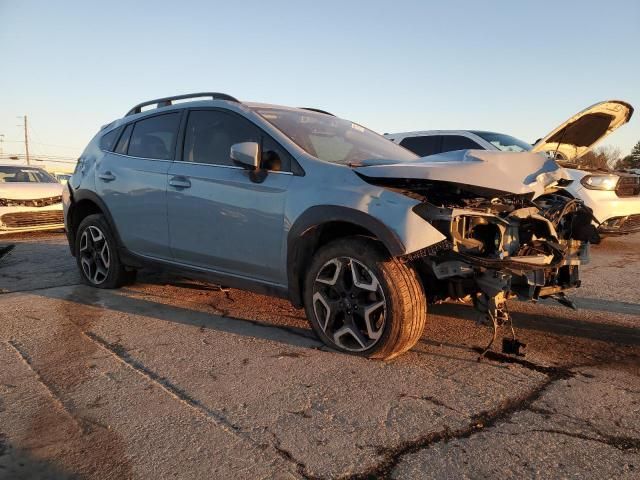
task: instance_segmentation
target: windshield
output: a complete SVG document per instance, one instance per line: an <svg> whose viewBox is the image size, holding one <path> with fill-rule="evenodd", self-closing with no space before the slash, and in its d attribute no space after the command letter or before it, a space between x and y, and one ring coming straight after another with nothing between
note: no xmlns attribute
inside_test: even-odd
<svg viewBox="0 0 640 480"><path fill-rule="evenodd" d="M328 162L349 165L356 165L366 160L377 159L387 159L405 161L412 161L418 158L415 154L406 149L395 144L381 136L357 124L326 114L309 111L283 109L271 107L254 107L253 109L309 154L317 158Z"/></svg>
<svg viewBox="0 0 640 480"><path fill-rule="evenodd" d="M513 152L523 152L532 150L532 145L509 135L492 132L478 131L473 131L471 133L477 135L493 145L498 149L502 151Z"/></svg>
<svg viewBox="0 0 640 480"><path fill-rule="evenodd" d="M0 166L0 183L58 183L57 179L43 170L37 168L13 166Z"/></svg>

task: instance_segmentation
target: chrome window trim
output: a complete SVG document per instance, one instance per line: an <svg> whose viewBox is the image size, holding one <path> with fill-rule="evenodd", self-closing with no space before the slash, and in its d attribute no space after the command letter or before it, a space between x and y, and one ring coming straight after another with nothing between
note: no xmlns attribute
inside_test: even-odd
<svg viewBox="0 0 640 480"><path fill-rule="evenodd" d="M163 162L178 163L190 165L197 165L213 167L233 169L240 170L246 170L242 167L230 165L215 164L209 163L193 162L178 160L171 160L159 159L144 157L140 157L128 155L102 150L103 152L122 157L130 158L135 159L156 161ZM289 175L294 176L293 172L288 172L276 171L268 170L269 174Z"/></svg>

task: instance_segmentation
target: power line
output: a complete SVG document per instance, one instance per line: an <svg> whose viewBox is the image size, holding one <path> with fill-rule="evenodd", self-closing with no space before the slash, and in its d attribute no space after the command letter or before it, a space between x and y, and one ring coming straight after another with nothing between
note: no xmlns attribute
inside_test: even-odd
<svg viewBox="0 0 640 480"><path fill-rule="evenodd" d="M63 158L52 158L40 156L36 156L34 157L30 157L30 160L33 161L51 163L62 163L73 164L77 163L77 159ZM0 160L25 161L27 157L23 154L13 155L8 154L0 155Z"/></svg>

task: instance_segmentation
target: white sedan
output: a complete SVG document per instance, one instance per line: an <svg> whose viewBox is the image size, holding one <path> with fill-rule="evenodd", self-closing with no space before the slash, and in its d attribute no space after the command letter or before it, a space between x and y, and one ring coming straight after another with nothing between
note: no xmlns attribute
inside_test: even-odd
<svg viewBox="0 0 640 480"><path fill-rule="evenodd" d="M0 164L0 234L18 232L60 229L64 228L62 206L62 193L63 185L53 176L41 168L6 164Z"/></svg>

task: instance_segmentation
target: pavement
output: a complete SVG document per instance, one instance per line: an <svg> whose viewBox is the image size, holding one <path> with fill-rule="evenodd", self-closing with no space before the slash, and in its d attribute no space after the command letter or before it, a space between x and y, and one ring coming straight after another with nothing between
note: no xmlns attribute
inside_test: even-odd
<svg viewBox="0 0 640 480"><path fill-rule="evenodd" d="M491 338L487 327L476 324L477 314L466 304L444 304L431 307L425 335L412 351L387 363L331 352L315 338L302 312L285 301L157 273L142 273L137 284L118 290L99 290L82 285L63 234L39 234L0 239L16 247L0 258L0 479L22 479L307 478L599 478L640 478L640 235L610 239L592 249L592 262L582 270L583 286L572 295L579 309L575 311L548 301L532 304L509 302L520 340L527 344L525 358L493 353L479 363L477 350Z"/></svg>

